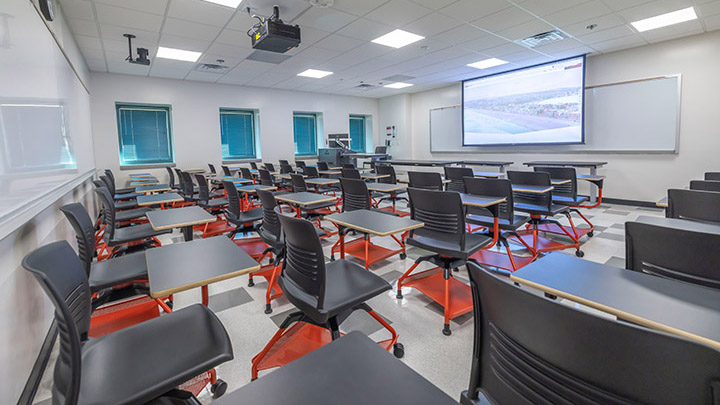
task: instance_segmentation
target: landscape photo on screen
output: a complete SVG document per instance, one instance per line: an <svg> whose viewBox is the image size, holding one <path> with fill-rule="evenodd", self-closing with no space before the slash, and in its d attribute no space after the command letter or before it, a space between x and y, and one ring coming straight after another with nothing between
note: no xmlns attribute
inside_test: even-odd
<svg viewBox="0 0 720 405"><path fill-rule="evenodd" d="M469 80L463 83L463 101L464 145L477 145L560 144L583 143L584 56L581 56L490 76Z"/></svg>

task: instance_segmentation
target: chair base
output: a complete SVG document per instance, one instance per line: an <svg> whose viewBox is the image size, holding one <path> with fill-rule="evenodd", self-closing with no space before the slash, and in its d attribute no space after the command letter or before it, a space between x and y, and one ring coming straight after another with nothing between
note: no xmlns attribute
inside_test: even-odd
<svg viewBox="0 0 720 405"><path fill-rule="evenodd" d="M258 237L254 237L252 238L233 238L232 241L254 259L257 260L261 259L265 254L265 252L268 247L268 245L262 241L262 239Z"/></svg>
<svg viewBox="0 0 720 405"><path fill-rule="evenodd" d="M248 284L250 287L254 286L254 277L261 277L265 278L268 284L266 292L266 306L265 313L268 314L272 313L271 301L283 296L284 294L278 282L281 271L281 265L276 266L272 263L260 267L262 268L258 272L252 273Z"/></svg>
<svg viewBox="0 0 720 405"><path fill-rule="evenodd" d="M572 235L576 235L578 240L584 236L587 235L592 238L594 229L592 228L571 228L573 227L549 223L550 224L544 224L538 225L538 231L561 235L566 236L568 233Z"/></svg>
<svg viewBox="0 0 720 405"><path fill-rule="evenodd" d="M400 255L403 260L405 257L405 247L393 236L394 239L400 244L401 248L395 250L387 248L371 243L369 239L362 237L344 243L344 254L356 257L363 260L365 269L368 269L373 264L388 258L396 254ZM334 260L334 253L339 250L339 240L331 249L331 260Z"/></svg>
<svg viewBox="0 0 720 405"><path fill-rule="evenodd" d="M378 208L379 210L392 213L397 215L400 217L406 217L411 215L411 213L406 211L400 211L396 210L394 206L385 206L387 207Z"/></svg>
<svg viewBox="0 0 720 405"><path fill-rule="evenodd" d="M94 338L100 337L128 327L160 316L160 312L156 301L146 296L132 299L122 302L111 304L98 309L92 313L90 327L88 335Z"/></svg>
<svg viewBox="0 0 720 405"><path fill-rule="evenodd" d="M510 252L504 253L496 251L486 250L480 250L470 258L481 264L511 271L515 271L531 263L536 259L536 255L530 256L518 256L514 255Z"/></svg>
<svg viewBox="0 0 720 405"><path fill-rule="evenodd" d="M209 223L201 225L197 225L193 227L193 231L202 231L202 238L206 238L228 233L233 231L237 228L229 224L225 219L219 219L214 222Z"/></svg>

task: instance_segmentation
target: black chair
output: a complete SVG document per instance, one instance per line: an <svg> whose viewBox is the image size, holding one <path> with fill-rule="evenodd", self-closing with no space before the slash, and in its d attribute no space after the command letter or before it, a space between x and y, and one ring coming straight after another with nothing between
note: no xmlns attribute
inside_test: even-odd
<svg viewBox="0 0 720 405"><path fill-rule="evenodd" d="M329 201L307 205L296 207L296 211L303 217L310 220L314 220L318 229L324 233L319 234L322 238L332 235L323 229L320 220L321 217L337 212L337 201ZM297 174L291 174L292 188L294 193L307 192L308 189L303 175ZM318 192L331 191L320 188ZM331 209L332 207L336 209Z"/></svg>
<svg viewBox="0 0 720 405"><path fill-rule="evenodd" d="M530 214L530 229L518 233L523 240L524 244L532 246L531 251L535 254L571 248L576 249L575 253L579 257L583 257L584 253L580 248L578 233L571 218L568 206L553 203L552 191L540 193L521 191L514 191L514 202L515 210ZM552 188L550 174L546 172L512 171L507 171L508 178L514 186L529 186L547 188ZM570 239L571 243L565 244L557 241L539 237L539 231L559 230ZM552 218L558 215L564 215L570 223L570 227L563 226L560 222ZM531 239L531 244L524 238Z"/></svg>
<svg viewBox="0 0 720 405"><path fill-rule="evenodd" d="M255 176L251 173L250 169L246 168L242 167L244 168L240 168L240 173L242 178L250 180L254 180Z"/></svg>
<svg viewBox="0 0 720 405"><path fill-rule="evenodd" d="M120 211L116 211L115 217L116 225L119 226L124 226L128 225L128 221L137 221L144 220L145 214L153 209L146 207L138 207L136 201L134 201L135 208L127 209ZM111 198L113 208L115 208L118 203L129 200L121 199L115 199L111 197L118 195L112 193L108 186L109 184L109 179L105 176L100 176L102 182L99 186L109 191ZM104 215L103 209L101 206L101 211ZM103 184L106 187L102 187ZM97 190L98 185L96 185Z"/></svg>
<svg viewBox="0 0 720 405"><path fill-rule="evenodd" d="M564 181L564 183L553 185L552 199L553 203L564 205L570 207L569 211L577 214L590 228L575 228L577 234L575 235L578 239L585 235L591 238L594 234L594 226L589 220L578 208L584 207L582 205L590 199L588 197L578 195L577 186L578 188L576 169L571 167L548 167L536 166L533 171L540 172L545 172L549 174L552 180ZM566 234L562 230L556 229L552 227L546 227L545 231L562 235Z"/></svg>
<svg viewBox="0 0 720 405"><path fill-rule="evenodd" d="M720 172L706 172L704 175L704 180L709 181L720 181Z"/></svg>
<svg viewBox="0 0 720 405"><path fill-rule="evenodd" d="M667 218L675 218L687 220L711 223L720 224L720 193L711 191L670 189L668 192L668 206L665 211Z"/></svg>
<svg viewBox="0 0 720 405"><path fill-rule="evenodd" d="M117 211L133 209L138 208L137 200L133 199L131 200L126 200L114 201L114 206ZM94 188L107 188L105 181L99 180L93 180Z"/></svg>
<svg viewBox="0 0 720 405"><path fill-rule="evenodd" d="M23 259L23 267L35 277L54 305L60 340L60 351L53 376L52 401L57 404L117 404L146 403L173 391L177 386L233 358L231 342L223 325L207 307L197 304L98 338L88 339L91 310L91 293L82 264L67 241L58 241L36 249ZM214 391L224 391L228 385L218 379Z"/></svg>
<svg viewBox="0 0 720 405"><path fill-rule="evenodd" d="M506 202L497 206L497 218L499 231L498 240L505 248L507 255L491 250L480 250L472 257L479 263L507 270L514 271L534 261L536 257L531 248L516 232L530 221L530 217L526 215L516 215L514 208L514 202L511 182L506 179L493 179L465 177L464 181L467 194L480 196L505 198ZM495 218L492 212L484 208L475 208L466 218L467 223L481 226L491 230L494 226ZM525 246L530 252L531 256L514 256L509 246L507 235L513 236Z"/></svg>
<svg viewBox="0 0 720 405"><path fill-rule="evenodd" d="M401 344L397 343L397 335L393 328L367 305L366 301L392 289L387 281L355 264L345 260L341 260L325 263L323 249L319 238L311 235L315 233L313 224L306 220L283 215L275 208L285 237L285 259L283 263L279 283L286 297L299 311L290 314L283 322L274 336L261 352L253 358L251 379L256 380L259 370L277 366L273 361L268 365L263 364L263 360L270 351L274 352L273 357L277 358L277 353L286 350L297 356L298 351L307 352L307 342L298 348L293 345L293 336L299 336L293 332L302 327L322 328L330 331L332 341L341 337L339 326L355 310L364 310L391 332L392 338L386 347L393 347L396 357L402 357L404 350ZM288 337L279 343L289 326L298 323L287 332Z"/></svg>
<svg viewBox="0 0 720 405"><path fill-rule="evenodd" d="M279 162L280 166L281 166L285 165L290 166L289 162L288 160L284 160L280 159Z"/></svg>
<svg viewBox="0 0 720 405"><path fill-rule="evenodd" d="M259 170L259 167L258 167L256 162L249 162L249 163L251 167L251 169L255 170Z"/></svg>
<svg viewBox="0 0 720 405"><path fill-rule="evenodd" d="M406 191L398 191L385 196L380 196L377 202L378 208L385 211L391 212L400 216L410 216L409 212L396 210L397 201L410 201L405 197ZM380 183L389 184L397 184L397 176L393 166L385 164L375 164L375 172L379 175L384 175L389 176L376 180ZM387 200L392 201L392 207L379 207L379 204Z"/></svg>
<svg viewBox="0 0 720 405"><path fill-rule="evenodd" d="M302 160L295 160L295 164L299 172L300 171L304 171L307 166L306 167L306 162Z"/></svg>
<svg viewBox="0 0 720 405"><path fill-rule="evenodd" d="M329 166L327 162L319 161L317 163L317 167L318 171L329 171Z"/></svg>
<svg viewBox="0 0 720 405"><path fill-rule="evenodd" d="M197 203L199 196L199 187L194 184L191 176L189 172L180 171L179 174L181 188L178 193L184 198L184 205L191 205Z"/></svg>
<svg viewBox="0 0 720 405"><path fill-rule="evenodd" d="M343 167L341 170L342 175L341 173L342 178L353 179L362 179L362 178L358 169L352 168L347 168Z"/></svg>
<svg viewBox="0 0 720 405"><path fill-rule="evenodd" d="M621 321L599 316L524 290L470 262L468 266L474 301L475 333L471 376L468 391L462 392L460 404L475 405L491 403L512 404L715 404L720 374L720 352L695 342Z"/></svg>
<svg viewBox="0 0 720 405"><path fill-rule="evenodd" d="M223 197L223 193L211 193L205 176L201 174L195 174L195 176L199 191L197 199L197 204L201 207L213 213L218 214L222 209L228 205L228 199Z"/></svg>
<svg viewBox="0 0 720 405"><path fill-rule="evenodd" d="M444 322L443 335L451 335L449 320L473 310L469 287L452 276L453 271L466 263L480 249L492 246L493 238L486 235L465 233L465 212L460 195L455 192L436 191L410 188L409 193L412 219L425 223L423 228L412 230L406 244L430 251L435 254L419 257L415 262L399 279L397 285L397 299L403 299L402 286L414 287L444 307ZM440 266L412 275L412 273L419 264L426 261ZM437 291L445 291L439 295Z"/></svg>
<svg viewBox="0 0 720 405"><path fill-rule="evenodd" d="M308 178L318 178L320 177L319 172L317 167L315 167L309 166L311 167L306 166L304 169L303 174Z"/></svg>
<svg viewBox="0 0 720 405"><path fill-rule="evenodd" d="M467 177L471 178L474 177L474 172L472 168L458 167L454 167L444 166L445 179L450 181L446 186L446 191L454 191L462 193L466 193L464 178Z"/></svg>
<svg viewBox="0 0 720 405"><path fill-rule="evenodd" d="M231 231L229 236L232 240L236 234L242 232L249 232L254 230L253 223L262 219L262 208L256 208L243 211L241 197L234 183L229 181L223 181L223 185L227 195L227 207L223 212L225 217L228 222L236 226L235 230Z"/></svg>
<svg viewBox="0 0 720 405"><path fill-rule="evenodd" d="M272 173L276 171L274 165L271 163L264 163L264 165L265 169Z"/></svg>
<svg viewBox="0 0 720 405"><path fill-rule="evenodd" d="M690 182L690 190L708 191L715 192L720 192L720 181L711 180L709 181L704 181L694 180Z"/></svg>
<svg viewBox="0 0 720 405"><path fill-rule="evenodd" d="M414 188L428 190L443 191L443 183L442 178L440 174L435 172L419 172L412 171L408 172L409 180L409 187Z"/></svg>
<svg viewBox="0 0 720 405"><path fill-rule="evenodd" d="M210 173L212 174L216 174L216 170L213 164L208 164L209 170L210 168Z"/></svg>
<svg viewBox="0 0 720 405"><path fill-rule="evenodd" d="M173 190L177 190L181 187L175 183L175 176L171 167L167 166L165 167L168 173L168 184Z"/></svg>
<svg viewBox="0 0 720 405"><path fill-rule="evenodd" d="M229 167L224 165L221 165L221 168L223 172L224 176L228 177L232 177L232 173Z"/></svg>
<svg viewBox="0 0 720 405"><path fill-rule="evenodd" d="M356 169L356 166L354 164L350 163L343 163L342 165L341 163L341 168L344 169Z"/></svg>
<svg viewBox="0 0 720 405"><path fill-rule="evenodd" d="M140 193L132 192L120 194L116 191L114 183L107 175L99 175L99 179L105 183L105 187L109 190L114 201L129 200L134 200L139 196L144 194Z"/></svg>
<svg viewBox="0 0 720 405"><path fill-rule="evenodd" d="M279 187L280 183L275 181L274 176L271 175L270 171L269 171L265 169L259 169L258 171L260 180L260 184L266 186Z"/></svg>
<svg viewBox="0 0 720 405"><path fill-rule="evenodd" d="M115 189L115 193L120 194L134 193L135 189L131 187L132 188L117 188L116 179L113 172L109 169L105 169L104 172L107 177L112 180L113 188Z"/></svg>

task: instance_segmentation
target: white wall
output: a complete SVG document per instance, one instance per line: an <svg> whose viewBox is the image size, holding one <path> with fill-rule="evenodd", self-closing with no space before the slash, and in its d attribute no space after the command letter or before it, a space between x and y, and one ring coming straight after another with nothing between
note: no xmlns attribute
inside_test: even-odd
<svg viewBox="0 0 720 405"><path fill-rule="evenodd" d="M260 144L262 159L273 163L280 159L294 160L293 122L292 111L319 112L323 114L323 133L349 133L349 115L354 114L378 117L378 99L339 96L258 88L251 87L142 77L116 74L91 73L93 129L96 159L99 168L109 168L118 173L121 179L127 176L119 171L118 142L115 102L172 104L173 128L176 164L181 168L207 168L207 163L219 164L221 160L221 148L219 118L219 107L259 109L261 140ZM165 174L164 169L154 169L150 172ZM374 123L373 133L377 133L377 127Z"/></svg>
<svg viewBox="0 0 720 405"><path fill-rule="evenodd" d="M376 134L375 139L375 145L385 145L385 142L388 138L386 128L395 126L396 130L396 138L391 140L391 145L388 149L388 153L394 158L399 159L407 159L412 157L412 149L414 141L412 130L411 94L400 94L395 96L380 99L379 104L379 130Z"/></svg>
<svg viewBox="0 0 720 405"><path fill-rule="evenodd" d="M688 186L690 179L699 179L705 171L720 170L720 164L716 164L720 143L720 73L720 54L718 46L720 42L720 31L709 33L588 58L586 82L588 86L667 74L682 74L682 93L681 128L679 154L638 154L552 153L552 147L538 148L538 153L507 154L487 153L431 153L429 137L429 109L461 103L461 88L459 84L419 93L411 94L412 159L445 159L508 160L516 162L512 168L526 170L522 163L533 160L576 160L607 161L608 165L599 172L607 175L604 192L607 197L646 201L656 201L665 195L667 188ZM380 101L381 111L402 108L404 101L387 98Z"/></svg>

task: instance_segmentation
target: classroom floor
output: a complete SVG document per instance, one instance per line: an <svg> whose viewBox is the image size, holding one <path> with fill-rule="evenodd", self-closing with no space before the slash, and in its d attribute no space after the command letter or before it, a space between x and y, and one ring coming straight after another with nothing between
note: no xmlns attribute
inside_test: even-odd
<svg viewBox="0 0 720 405"><path fill-rule="evenodd" d="M443 321L442 308L414 289L407 289L402 300L396 299L394 290L367 302L374 310L392 323L405 347L404 362L456 400L467 387L473 341L473 327L472 312L451 321L452 336L445 336L441 333ZM250 382L251 358L259 353L273 335L284 318L296 309L283 297L272 302L273 314L264 315L266 283L263 278L255 278L255 287L248 287L248 275L210 285L210 307L224 324L232 341L235 359L218 367L218 376L228 383L228 393ZM664 210L604 204L597 208L583 211L595 227L595 236L589 239L585 237L581 240L586 259L623 268L625 251L624 238L624 223L643 215L664 216ZM401 261L397 255L371 266L370 270L395 285L396 281L423 251L409 246L407 259ZM376 340L389 338L389 333L364 312L357 312L341 325L341 331L359 330ZM200 302L200 289L175 294L175 309ZM50 372L45 373L44 380L36 400L42 402L50 396ZM394 248L398 245L389 237L372 237L373 243ZM160 240L165 244L183 241L178 230L170 235L163 235ZM331 246L337 241L337 236L323 240L326 256L329 260ZM211 403L212 397L207 388L200 396L202 403ZM467 283L467 271L463 268L455 274L457 279ZM574 250L566 250L559 253L574 255ZM429 264L422 264L420 269L430 268ZM272 370L260 372L260 378ZM331 227L330 222L323 222L324 226Z"/></svg>

